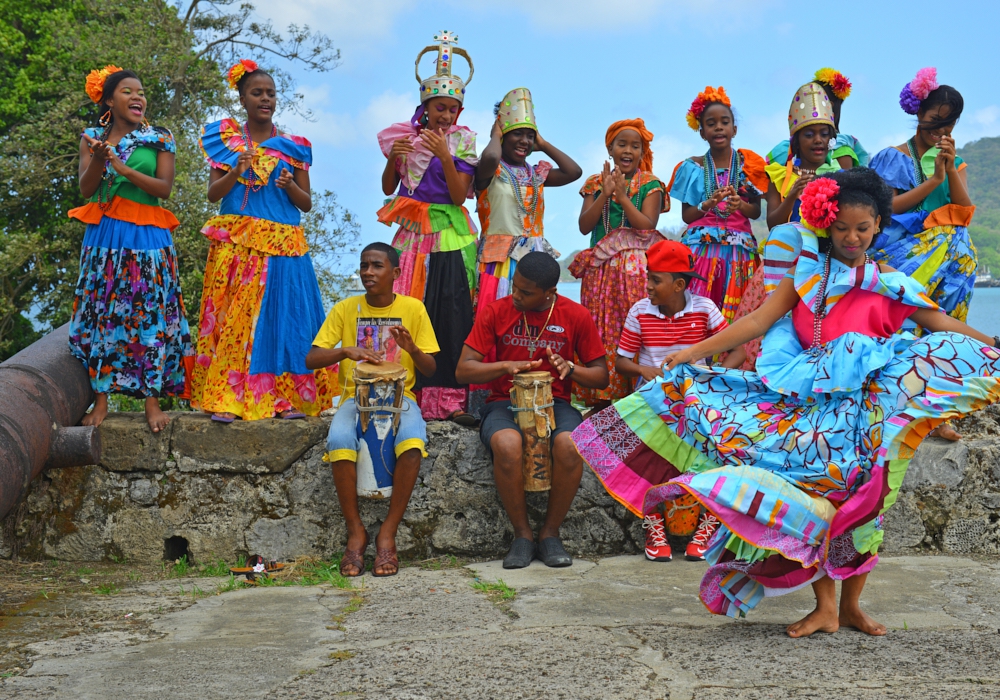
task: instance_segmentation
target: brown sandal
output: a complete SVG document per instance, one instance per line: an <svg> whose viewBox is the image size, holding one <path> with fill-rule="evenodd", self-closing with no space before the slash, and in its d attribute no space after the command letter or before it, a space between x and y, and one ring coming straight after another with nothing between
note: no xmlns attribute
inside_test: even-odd
<svg viewBox="0 0 1000 700"><path fill-rule="evenodd" d="M377 547L376 558L372 570L373 576L380 577L387 577L396 575L399 570L399 563L396 546L389 548L383 548ZM389 565L395 566L395 570L390 573L378 573L376 569Z"/></svg>
<svg viewBox="0 0 1000 700"><path fill-rule="evenodd" d="M341 575L348 578L361 576L364 572L364 555L370 543L369 537L366 530L364 546L359 550L352 550L346 547L338 569ZM347 573L344 567L350 567L357 570L357 573Z"/></svg>

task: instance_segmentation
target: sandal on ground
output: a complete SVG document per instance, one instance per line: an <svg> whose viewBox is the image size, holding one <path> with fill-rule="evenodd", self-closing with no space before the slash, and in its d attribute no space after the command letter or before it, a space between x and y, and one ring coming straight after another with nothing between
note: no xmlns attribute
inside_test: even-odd
<svg viewBox="0 0 1000 700"><path fill-rule="evenodd" d="M534 542L526 538L516 538L513 542L507 555L503 561L503 569L515 569L528 567L536 554L536 547Z"/></svg>
<svg viewBox="0 0 1000 700"><path fill-rule="evenodd" d="M463 411L459 410L454 412L449 416L449 420L461 426L471 428L476 427L479 423L475 416Z"/></svg>
<svg viewBox="0 0 1000 700"><path fill-rule="evenodd" d="M211 420L217 422L225 424L233 423L236 418L235 414L227 413L213 413L211 416Z"/></svg>
<svg viewBox="0 0 1000 700"><path fill-rule="evenodd" d="M339 571L341 575L348 578L361 576L364 572L364 555L370 543L369 537L366 530L364 544L359 550L352 550L346 547L341 559L339 567ZM350 573L346 572L347 566L357 570L357 573Z"/></svg>
<svg viewBox="0 0 1000 700"><path fill-rule="evenodd" d="M399 570L399 563L396 546L389 548L385 548L377 547L376 556L372 570L374 577L384 577L395 576ZM389 573L378 573L378 569L385 566L392 566L395 568Z"/></svg>
<svg viewBox="0 0 1000 700"><path fill-rule="evenodd" d="M565 550L559 537L551 537L540 540L537 546L538 553L538 557L546 566L553 567L566 567L572 565L572 558Z"/></svg>
<svg viewBox="0 0 1000 700"><path fill-rule="evenodd" d="M282 420L295 420L307 418L305 414L299 411L293 410L289 410L282 412L278 413L277 417Z"/></svg>

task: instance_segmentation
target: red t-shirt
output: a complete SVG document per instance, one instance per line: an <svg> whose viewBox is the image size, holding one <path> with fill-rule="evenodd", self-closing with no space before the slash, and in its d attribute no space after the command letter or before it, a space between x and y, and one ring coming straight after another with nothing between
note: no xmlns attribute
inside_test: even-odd
<svg viewBox="0 0 1000 700"><path fill-rule="evenodd" d="M555 378L552 388L553 396L569 401L572 389L572 376L559 382L558 374L547 361L546 347L551 347L554 353L581 364L587 364L606 355L598 330L590 314L584 306L558 295L547 325L542 329L550 310L521 312L515 309L512 298L508 296L491 303L481 311L465 344L485 356L495 348L498 362L541 359L542 363L537 371L549 371ZM512 377L505 375L490 383L491 394L488 401L509 400ZM534 354L529 354L529 345L538 337ZM523 328L526 316L529 329Z"/></svg>

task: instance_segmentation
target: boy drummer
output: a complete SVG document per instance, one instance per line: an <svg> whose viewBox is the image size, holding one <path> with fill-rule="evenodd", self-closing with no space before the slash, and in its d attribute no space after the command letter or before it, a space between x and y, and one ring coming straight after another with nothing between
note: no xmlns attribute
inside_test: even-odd
<svg viewBox="0 0 1000 700"><path fill-rule="evenodd" d="M360 275L366 294L344 299L333 307L316 337L305 361L307 369L317 369L339 363L339 381L341 389L341 404L330 426L324 460L332 463L333 478L348 534L346 548L340 564L340 574L349 577L360 576L364 570L363 558L369 542L358 507L356 462L359 446L356 430L358 414L354 398L353 368L357 362L396 362L407 369L404 404L395 438L396 463L388 514L376 537L376 557L373 569L374 576L395 576L399 567L395 538L418 475L421 457L426 455L426 426L414 396L415 369L430 377L436 370L435 354L439 349L434 330L423 303L413 297L393 294L393 281L400 276L399 257L395 249L385 243L372 243L361 252Z"/></svg>

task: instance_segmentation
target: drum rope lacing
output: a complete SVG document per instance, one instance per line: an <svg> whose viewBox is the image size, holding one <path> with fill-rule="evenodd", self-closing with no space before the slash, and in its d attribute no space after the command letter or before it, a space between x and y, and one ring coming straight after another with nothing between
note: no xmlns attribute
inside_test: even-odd
<svg viewBox="0 0 1000 700"><path fill-rule="evenodd" d="M512 405L508 409L515 413L524 412L531 412L538 416L544 417L546 422L547 434L551 434L554 428L551 420L547 412L542 409L554 408L554 400L545 404L538 404L538 391L545 382L538 380L534 380L532 384L534 391L532 399L532 406L526 407L516 407Z"/></svg>

